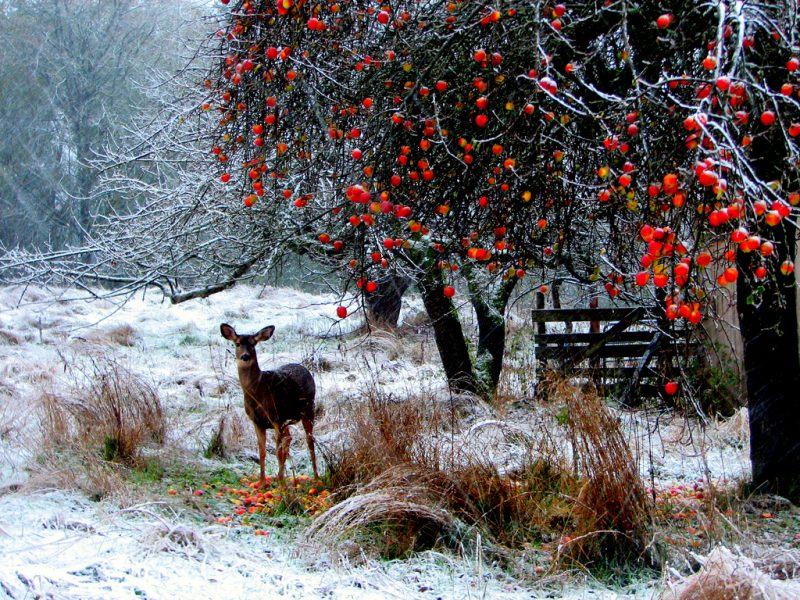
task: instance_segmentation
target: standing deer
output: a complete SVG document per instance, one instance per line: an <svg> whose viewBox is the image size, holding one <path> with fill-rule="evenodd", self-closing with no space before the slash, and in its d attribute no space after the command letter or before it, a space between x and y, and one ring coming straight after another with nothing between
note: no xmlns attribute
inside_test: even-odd
<svg viewBox="0 0 800 600"><path fill-rule="evenodd" d="M229 324L221 324L220 329L222 336L236 345L235 355L240 384L244 393L244 405L246 413L254 424L258 440L260 471L260 485L265 486L265 462L266 430L271 427L275 431L276 451L279 466L278 479L283 482L285 463L288 456L291 439L289 425L300 420L304 428L315 478L319 478L316 461L313 432L315 413L315 384L312 374L301 364L287 364L270 371L262 371L258 364L255 345L259 342L268 340L274 334L275 326L268 326L251 335L239 335Z"/></svg>

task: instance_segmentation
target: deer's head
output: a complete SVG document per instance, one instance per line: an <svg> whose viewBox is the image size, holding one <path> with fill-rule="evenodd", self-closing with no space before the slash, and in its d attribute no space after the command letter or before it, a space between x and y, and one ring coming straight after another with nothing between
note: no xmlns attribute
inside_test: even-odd
<svg viewBox="0 0 800 600"><path fill-rule="evenodd" d="M268 326L263 328L254 334L239 335L232 326L224 323L220 325L221 336L235 344L235 355L237 362L240 366L249 366L251 362L256 361L256 351L255 347L257 343L267 340L274 334L275 326Z"/></svg>

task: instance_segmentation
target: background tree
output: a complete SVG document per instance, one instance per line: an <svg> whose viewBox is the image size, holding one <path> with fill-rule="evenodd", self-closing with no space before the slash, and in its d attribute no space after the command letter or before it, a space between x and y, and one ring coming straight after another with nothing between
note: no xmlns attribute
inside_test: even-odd
<svg viewBox="0 0 800 600"><path fill-rule="evenodd" d="M176 68L173 50L179 42L174 29L166 30L166 15L177 21L178 6L158 7L129 0L91 1L68 0L17 2L0 2L0 31L7 43L0 68L3 102L0 111L0 203L4 217L0 227L0 241L6 246L50 246L58 248L85 242L96 216L103 211L103 200L96 195L99 172L91 165L111 137L121 134L133 115L149 108L144 88L151 84L150 71L154 68Z"/></svg>

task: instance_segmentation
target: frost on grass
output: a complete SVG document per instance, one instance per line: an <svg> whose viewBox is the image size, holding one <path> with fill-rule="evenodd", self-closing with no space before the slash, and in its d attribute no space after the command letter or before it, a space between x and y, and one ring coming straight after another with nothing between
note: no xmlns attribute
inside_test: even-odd
<svg viewBox="0 0 800 600"><path fill-rule="evenodd" d="M726 548L720 547L715 549L706 557L701 557L702 566L699 572L670 585L668 589L661 595L660 600L731 600L793 600L800 597L800 582L790 581L772 578L761 569L748 557L735 554Z"/></svg>

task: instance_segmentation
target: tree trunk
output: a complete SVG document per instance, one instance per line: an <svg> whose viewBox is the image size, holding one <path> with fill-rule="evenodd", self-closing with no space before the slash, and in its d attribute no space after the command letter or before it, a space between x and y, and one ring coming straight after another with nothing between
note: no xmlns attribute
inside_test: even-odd
<svg viewBox="0 0 800 600"><path fill-rule="evenodd" d="M562 309L560 294L560 286L558 283L554 283L551 290L553 305L553 309ZM572 322L565 322L565 333L573 333L573 326Z"/></svg>
<svg viewBox="0 0 800 600"><path fill-rule="evenodd" d="M375 293L366 296L367 318L370 325L380 328L387 328L392 329L398 326L403 294L406 292L411 282L407 277L395 274L390 274L378 280L378 288Z"/></svg>
<svg viewBox="0 0 800 600"><path fill-rule="evenodd" d="M739 285L737 301L744 345L744 358L750 427L750 456L752 464L752 484L754 488L779 494L796 502L800 501L800 403L797 398L800 387L800 358L798 354L798 342L796 308L796 292L794 275L785 276L778 272L774 279L765 282L762 296L754 302L748 300L752 291L746 282ZM751 257L740 253L739 266L746 269ZM781 237L787 240L785 225ZM794 255L793 242L790 256ZM785 241L780 245L788 249ZM773 230L774 238L778 232Z"/></svg>
<svg viewBox="0 0 800 600"><path fill-rule="evenodd" d="M753 253L738 252L737 258L740 274L737 284L737 304L744 347L744 362L750 426L750 454L752 465L752 486L757 489L779 494L796 502L800 501L800 403L797 398L800 387L800 354L798 350L797 292L795 274L783 275L777 267L782 261L796 259L796 224L784 222L774 228L762 225L755 233L774 242L777 256L773 266L775 272L757 286L749 276L758 257ZM765 181L780 179L780 160L775 155L780 142L763 137L753 143L754 166L760 178Z"/></svg>
<svg viewBox="0 0 800 600"><path fill-rule="evenodd" d="M506 335L505 324L505 311L511 294L518 280L516 277L512 277L502 285L492 297L487 300L487 291L470 283L470 294L471 302L476 313L479 337L475 363L476 375L485 389L492 392L496 389L502 369ZM465 272L469 280L469 272Z"/></svg>
<svg viewBox="0 0 800 600"><path fill-rule="evenodd" d="M505 344L505 320L503 314L481 298L473 298L472 303L476 313L479 333L479 337L475 365L476 374L485 388L494 390L497 386L502 368L502 363Z"/></svg>
<svg viewBox="0 0 800 600"><path fill-rule="evenodd" d="M433 325L436 343L450 388L454 392L480 393L485 395L485 391L481 388L475 375L469 351L457 312L451 300L444 295L444 284L441 273L438 269L429 269L418 278L417 283L421 293L426 311Z"/></svg>

